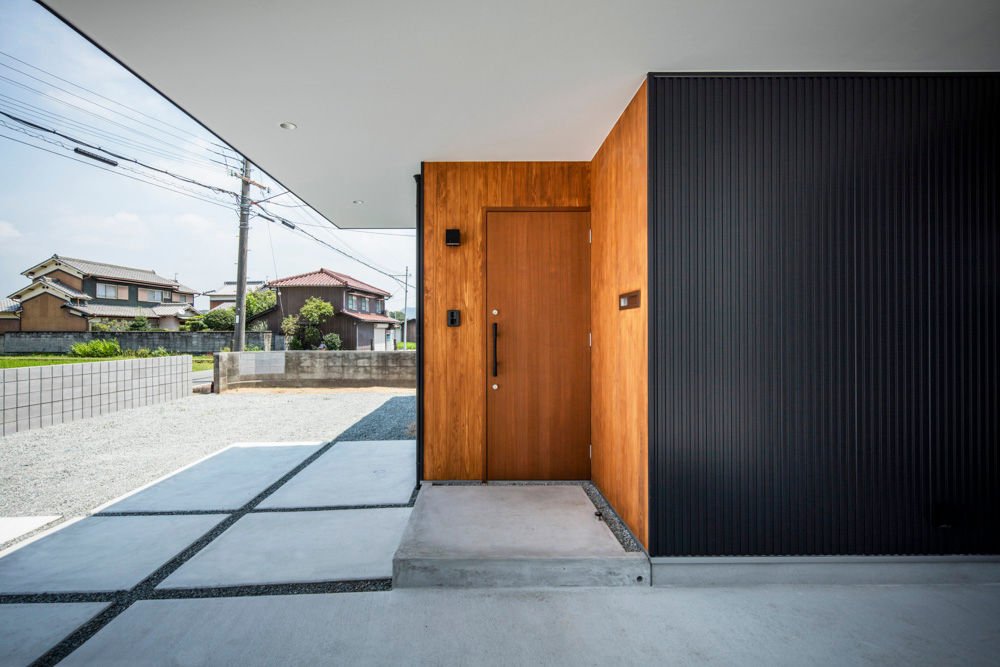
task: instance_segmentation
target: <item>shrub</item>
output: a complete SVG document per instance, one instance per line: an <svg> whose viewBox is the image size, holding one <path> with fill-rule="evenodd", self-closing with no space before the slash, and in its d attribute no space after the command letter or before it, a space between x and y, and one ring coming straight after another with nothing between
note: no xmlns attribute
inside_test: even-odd
<svg viewBox="0 0 1000 667"><path fill-rule="evenodd" d="M298 338L288 337L286 345L288 350L303 350L302 342Z"/></svg>
<svg viewBox="0 0 1000 667"><path fill-rule="evenodd" d="M90 331L97 332L106 332L110 331L110 326L102 322L96 321L90 321Z"/></svg>
<svg viewBox="0 0 1000 667"><path fill-rule="evenodd" d="M326 344L328 350L340 350L342 347L342 342L340 336L335 333L328 333L322 337L322 341Z"/></svg>
<svg viewBox="0 0 1000 667"><path fill-rule="evenodd" d="M299 319L297 315L289 315L282 319L280 327L283 333L287 336L295 336L297 332L298 328Z"/></svg>
<svg viewBox="0 0 1000 667"><path fill-rule="evenodd" d="M151 356L156 357L164 357L169 355L169 353L164 347L160 346L152 351Z"/></svg>
<svg viewBox="0 0 1000 667"><path fill-rule="evenodd" d="M245 351L251 352L262 351L264 350L259 346L253 345L248 345L246 346L245 347Z"/></svg>
<svg viewBox="0 0 1000 667"><path fill-rule="evenodd" d="M149 348L144 347L140 347L135 350L135 356L139 358L147 358L151 356L151 352Z"/></svg>
<svg viewBox="0 0 1000 667"><path fill-rule="evenodd" d="M115 339L102 340L95 340L85 343L77 343L71 346L70 356L83 357L109 357L120 356L122 352L119 342Z"/></svg>
<svg viewBox="0 0 1000 667"><path fill-rule="evenodd" d="M143 316L137 316L130 322L128 326L129 330L134 331L148 331L150 327L147 318Z"/></svg>
<svg viewBox="0 0 1000 667"><path fill-rule="evenodd" d="M230 331L234 330L235 324L235 311L231 308L218 308L203 314L201 322L209 329L215 331Z"/></svg>
<svg viewBox="0 0 1000 667"><path fill-rule="evenodd" d="M204 330L208 327L206 325L203 321L203 316L198 316L190 319L186 324L188 330L194 332Z"/></svg>
<svg viewBox="0 0 1000 667"><path fill-rule="evenodd" d="M416 342L407 342L405 349L410 350L416 350ZM401 350L403 349L403 342L399 341L396 344L396 349Z"/></svg>

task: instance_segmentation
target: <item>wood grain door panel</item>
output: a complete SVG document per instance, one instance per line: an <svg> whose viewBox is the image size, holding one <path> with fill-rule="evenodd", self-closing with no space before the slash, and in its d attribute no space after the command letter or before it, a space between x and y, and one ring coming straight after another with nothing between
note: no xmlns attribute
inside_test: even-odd
<svg viewBox="0 0 1000 667"><path fill-rule="evenodd" d="M494 480L590 479L590 303L589 212L493 211L487 213L487 314L487 363L482 373L487 384L487 478ZM493 374L493 324L496 328L496 378Z"/></svg>

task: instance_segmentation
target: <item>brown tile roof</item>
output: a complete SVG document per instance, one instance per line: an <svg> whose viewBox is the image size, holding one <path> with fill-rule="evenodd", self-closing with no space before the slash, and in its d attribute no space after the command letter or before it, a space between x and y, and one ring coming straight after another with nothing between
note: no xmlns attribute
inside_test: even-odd
<svg viewBox="0 0 1000 667"><path fill-rule="evenodd" d="M362 321L369 322L395 324L401 324L398 320L384 315L373 313L353 312L355 311L342 310L341 314L349 316Z"/></svg>
<svg viewBox="0 0 1000 667"><path fill-rule="evenodd" d="M321 267L319 270L273 280L268 282L267 286L277 287L294 286L312 286L345 287L360 290L366 293L388 297L390 293L344 274L332 271Z"/></svg>

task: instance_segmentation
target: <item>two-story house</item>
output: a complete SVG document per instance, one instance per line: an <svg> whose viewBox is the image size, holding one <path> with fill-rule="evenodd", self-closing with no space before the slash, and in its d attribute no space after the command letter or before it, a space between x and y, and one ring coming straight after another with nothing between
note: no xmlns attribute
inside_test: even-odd
<svg viewBox="0 0 1000 667"><path fill-rule="evenodd" d="M237 281L226 281L218 288L204 292L203 295L208 296L210 301L209 305L209 309L214 309L221 306L235 306L237 294ZM250 280L246 280L246 289L248 293L260 288L264 285L264 281Z"/></svg>
<svg viewBox="0 0 1000 667"><path fill-rule="evenodd" d="M328 319L321 328L324 333L337 333L341 339L344 350L393 350L392 330L398 325L397 321L387 315L385 300L392 294L344 274L321 268L315 271L269 281L265 286L277 290L277 303L273 308L258 314L252 321L265 320L271 333L281 334L281 321L287 315L296 314L309 297L318 297L334 305L334 316Z"/></svg>
<svg viewBox="0 0 1000 667"><path fill-rule="evenodd" d="M193 304L196 291L174 280L158 275L154 271L82 259L54 255L21 273L33 282L9 296L18 301L19 331L88 331L92 322L115 320L131 320L141 316L147 319L151 327L177 330L181 322L198 314Z"/></svg>

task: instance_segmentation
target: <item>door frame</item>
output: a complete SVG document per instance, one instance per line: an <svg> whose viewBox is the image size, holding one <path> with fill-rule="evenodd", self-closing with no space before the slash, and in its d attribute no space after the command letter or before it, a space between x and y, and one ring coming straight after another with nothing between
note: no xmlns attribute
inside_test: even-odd
<svg viewBox="0 0 1000 667"><path fill-rule="evenodd" d="M489 213L498 212L531 212L548 213L571 212L591 212L591 206L576 207L558 206L484 206L481 211L483 236L483 265L480 279L483 291L484 301L483 310L484 324L489 318L489 306L486 298L489 254L487 244L487 218ZM489 481L488 464L489 431L488 424L488 404L489 396L487 391L483 398L484 404L482 426L483 431L482 444L482 481L485 485ZM490 344L488 332L489 327L484 327L483 343L484 349L484 359L490 359ZM589 294L591 285L587 285ZM485 365L482 372L486 373Z"/></svg>

